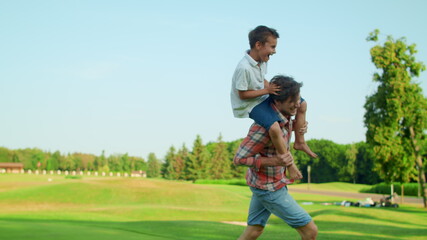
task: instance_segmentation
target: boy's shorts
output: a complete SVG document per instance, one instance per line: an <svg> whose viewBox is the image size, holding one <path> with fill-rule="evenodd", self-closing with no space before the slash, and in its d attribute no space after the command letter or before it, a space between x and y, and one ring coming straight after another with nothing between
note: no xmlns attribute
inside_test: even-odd
<svg viewBox="0 0 427 240"><path fill-rule="evenodd" d="M248 219L247 224L251 226L254 225L258 225L265 226L269 218L272 213L286 222L290 226L294 228L302 227L306 225L312 221L312 219L308 213L300 206L296 202L290 194L288 194L288 190L286 186L274 192L266 190L263 190L251 187L250 188L253 194L250 205Z"/></svg>
<svg viewBox="0 0 427 240"><path fill-rule="evenodd" d="M268 131L273 124L278 121L281 121L277 113L271 106L271 101L272 101L270 97L269 97L259 104L255 106L249 114L249 117ZM301 100L301 104L304 100L305 101L302 97Z"/></svg>

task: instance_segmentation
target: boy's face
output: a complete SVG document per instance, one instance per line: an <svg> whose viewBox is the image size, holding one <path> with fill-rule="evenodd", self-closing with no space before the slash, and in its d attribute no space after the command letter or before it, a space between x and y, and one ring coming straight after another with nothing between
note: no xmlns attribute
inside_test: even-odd
<svg viewBox="0 0 427 240"><path fill-rule="evenodd" d="M266 39L268 40L263 44L261 42L257 42L255 47L256 47L258 55L257 53L257 55L258 59L253 59L260 62L268 62L268 61L270 58L270 56L276 53L277 40L278 39L272 36L270 36Z"/></svg>
<svg viewBox="0 0 427 240"><path fill-rule="evenodd" d="M290 97L286 100L283 102L275 101L275 105L277 108L283 115L288 116L295 116L299 107L300 107L300 94L299 94L294 98Z"/></svg>

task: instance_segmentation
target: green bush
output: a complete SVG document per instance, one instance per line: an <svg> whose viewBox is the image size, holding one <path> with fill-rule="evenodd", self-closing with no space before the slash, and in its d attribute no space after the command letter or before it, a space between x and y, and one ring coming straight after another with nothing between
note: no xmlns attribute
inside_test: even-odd
<svg viewBox="0 0 427 240"><path fill-rule="evenodd" d="M228 185L233 185L246 186L246 180L244 179L219 179L215 180L211 179L200 179L195 181L196 184L211 184Z"/></svg>
<svg viewBox="0 0 427 240"><path fill-rule="evenodd" d="M381 194L390 195L391 188L391 184L381 183L373 186L369 188L364 188L359 191L362 193L374 193ZM407 196L418 196L418 183L405 183L404 186L404 195ZM394 188L394 192L395 192L399 195L401 195L401 184L399 183L393 183Z"/></svg>
<svg viewBox="0 0 427 240"><path fill-rule="evenodd" d="M67 179L82 179L82 177L80 176L72 176L68 175L64 178Z"/></svg>

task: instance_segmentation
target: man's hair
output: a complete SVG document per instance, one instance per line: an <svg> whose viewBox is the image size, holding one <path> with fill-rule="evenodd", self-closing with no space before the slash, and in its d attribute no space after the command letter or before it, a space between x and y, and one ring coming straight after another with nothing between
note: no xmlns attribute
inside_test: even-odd
<svg viewBox="0 0 427 240"><path fill-rule="evenodd" d="M293 98L297 98L301 88L303 84L295 81L292 77L281 75L275 75L270 82L270 84L274 84L280 87L280 91L277 91L278 95L270 94L271 99L276 101L283 102L287 100L290 96L293 100L298 100Z"/></svg>
<svg viewBox="0 0 427 240"><path fill-rule="evenodd" d="M264 44L267 42L267 38L270 36L272 36L276 38L279 38L279 34L278 33L275 29L260 25L251 31L249 33L248 38L249 36L249 41L250 47L251 49L255 47L256 42L260 41L263 45Z"/></svg>

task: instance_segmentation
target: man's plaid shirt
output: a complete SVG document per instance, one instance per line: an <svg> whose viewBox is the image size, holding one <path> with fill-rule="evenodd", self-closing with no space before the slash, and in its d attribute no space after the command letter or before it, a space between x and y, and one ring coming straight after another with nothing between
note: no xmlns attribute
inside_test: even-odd
<svg viewBox="0 0 427 240"><path fill-rule="evenodd" d="M276 151L267 130L255 122L251 127L247 136L241 144L234 158L234 165L245 165L249 167L246 175L247 185L264 190L275 191L289 184L293 183L293 180L286 179L286 168L281 166L267 167L261 167L261 161L258 157L272 157L276 155ZM282 120L279 124L283 132L283 137L287 146L288 152L292 129L292 121L281 114L272 103L272 108L276 111Z"/></svg>

